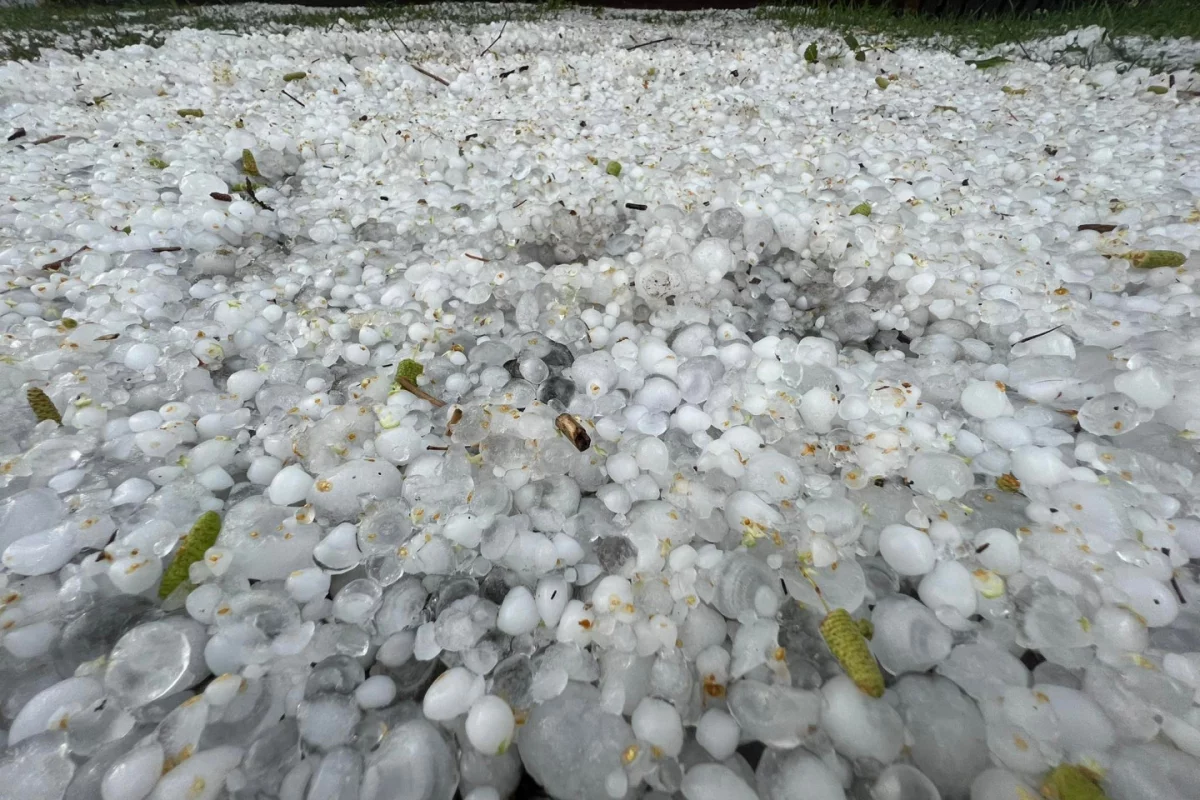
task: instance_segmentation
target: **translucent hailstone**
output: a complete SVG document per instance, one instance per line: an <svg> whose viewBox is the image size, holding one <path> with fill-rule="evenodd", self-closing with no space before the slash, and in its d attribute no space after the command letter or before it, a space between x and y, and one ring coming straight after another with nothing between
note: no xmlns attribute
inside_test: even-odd
<svg viewBox="0 0 1200 800"><path fill-rule="evenodd" d="M901 575L908 576L924 575L935 567L936 559L933 544L927 534L905 525L888 525L879 533L879 542L880 554L892 569Z"/></svg>
<svg viewBox="0 0 1200 800"><path fill-rule="evenodd" d="M953 643L953 634L925 604L903 595L892 595L879 601L872 612L872 621L875 631L871 649L885 670L897 675L907 672L923 672L939 664L950 654Z"/></svg>
<svg viewBox="0 0 1200 800"><path fill-rule="evenodd" d="M710 238L702 241L691 251L691 267L699 282L710 284L718 283L733 268L734 259L727 242L719 238Z"/></svg>
<svg viewBox="0 0 1200 800"><path fill-rule="evenodd" d="M921 675L906 675L899 680L893 689L900 703L899 710L912 739L910 746L912 763L930 779L944 796L961 796L966 793L975 777L990 765L985 723L976 705L951 682L943 678Z"/></svg>
<svg viewBox="0 0 1200 800"><path fill-rule="evenodd" d="M796 747L810 735L810 728L817 724L821 709L821 697L818 693L779 685L772 685L749 679L735 682L726 693L730 712L737 721L745 735L773 747L786 748Z"/></svg>
<svg viewBox="0 0 1200 800"><path fill-rule="evenodd" d="M810 798L814 800L845 800L846 795L839 776L823 759L801 748L793 750L782 750L768 749L759 763L756 772L756 783L759 795L764 800L786 800L797 797Z"/></svg>
<svg viewBox="0 0 1200 800"><path fill-rule="evenodd" d="M208 671L204 661L204 651L207 635L202 625L189 619L174 618L170 621L149 622L130 630L115 645L109 657L104 679L105 689L127 707L143 706L177 691L188 688L204 677Z"/></svg>
<svg viewBox="0 0 1200 800"><path fill-rule="evenodd" d="M684 776L680 788L685 800L758 800L759 796L752 787L735 771L720 764L699 764L690 768Z"/></svg>
<svg viewBox="0 0 1200 800"><path fill-rule="evenodd" d="M887 764L895 759L904 745L904 724L896 710L884 700L872 698L865 694L847 676L836 676L825 683L821 690L822 697L821 726L829 735L838 751L851 759L868 758Z"/></svg>
<svg viewBox="0 0 1200 800"><path fill-rule="evenodd" d="M949 454L933 453L917 453L908 464L905 474L914 491L929 495L938 500L943 501L962 497L974 485L974 476L969 466L960 458Z"/></svg>

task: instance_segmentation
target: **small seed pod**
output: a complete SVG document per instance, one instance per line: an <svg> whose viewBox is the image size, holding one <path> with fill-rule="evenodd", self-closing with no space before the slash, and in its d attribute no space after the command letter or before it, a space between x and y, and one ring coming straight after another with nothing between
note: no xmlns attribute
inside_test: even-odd
<svg viewBox="0 0 1200 800"><path fill-rule="evenodd" d="M252 151L248 149L243 149L241 157L241 167L243 172L247 175L255 177L260 177L260 173L257 164L256 159Z"/></svg>
<svg viewBox="0 0 1200 800"><path fill-rule="evenodd" d="M190 566L203 558L205 552L215 544L221 529L221 518L217 513L210 511L201 515L189 532L181 540L171 563L164 573L158 592L160 598L165 599L181 585L188 580Z"/></svg>
<svg viewBox="0 0 1200 800"><path fill-rule="evenodd" d="M1140 269L1152 269L1166 267L1181 267L1186 261L1186 256L1180 252L1168 250L1145 250L1143 251L1132 251L1121 256L1129 261L1131 266Z"/></svg>
<svg viewBox="0 0 1200 800"><path fill-rule="evenodd" d="M1092 771L1077 765L1062 764L1049 773L1041 787L1041 794L1050 800L1109 800L1099 784L1097 777Z"/></svg>
<svg viewBox="0 0 1200 800"><path fill-rule="evenodd" d="M555 423L557 430L566 436L579 452L586 451L591 444L590 437L575 417L567 413L563 413L556 418Z"/></svg>
<svg viewBox="0 0 1200 800"><path fill-rule="evenodd" d="M820 631L827 645L843 669L861 691L872 697L881 697L885 691L884 678L860 627L844 608L831 610L820 625Z"/></svg>
<svg viewBox="0 0 1200 800"><path fill-rule="evenodd" d="M60 413L49 396L41 388L31 387L26 393L28 403L39 423L50 419L61 425L62 421Z"/></svg>

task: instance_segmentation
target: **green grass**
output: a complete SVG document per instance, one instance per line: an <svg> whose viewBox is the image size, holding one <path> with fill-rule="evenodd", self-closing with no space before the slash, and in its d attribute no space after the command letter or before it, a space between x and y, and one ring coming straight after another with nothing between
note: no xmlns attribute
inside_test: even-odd
<svg viewBox="0 0 1200 800"><path fill-rule="evenodd" d="M1006 44L1017 44L1093 25L1104 27L1109 32L1108 41L1131 36L1200 38L1200 4L1194 0L1144 0L1133 2L1095 0L1067 10L1029 14L1006 13L988 17L968 16L937 18L914 14L897 14L885 8L846 4L784 5L759 9L760 18L775 20L786 25L829 28L852 31L897 42L939 39L958 45L983 50Z"/></svg>
<svg viewBox="0 0 1200 800"><path fill-rule="evenodd" d="M45 48L61 47L78 55L143 43L158 47L170 31L189 27L202 30L282 32L299 27L332 30L341 25L360 30L373 25L385 28L475 25L504 20L529 21L550 18L568 11L608 20L626 19L667 28L690 24L715 12L613 12L596 5L565 0L485 6L472 3L449 3L393 6L380 0L370 0L359 8L266 8L260 19L247 21L218 5L197 7L160 4L80 6L52 1L41 8L0 8L0 59L34 59ZM877 42L933 41L943 48L984 50L1002 45L1022 43L1094 24L1109 30L1108 44L1119 56L1133 62L1139 57L1123 52L1118 40L1128 36L1200 38L1200 0L1092 0L1069 10L1028 15L1002 14L996 16L939 18L895 13L887 9L848 2L783 4L758 10L758 18L788 26L805 26L852 32Z"/></svg>

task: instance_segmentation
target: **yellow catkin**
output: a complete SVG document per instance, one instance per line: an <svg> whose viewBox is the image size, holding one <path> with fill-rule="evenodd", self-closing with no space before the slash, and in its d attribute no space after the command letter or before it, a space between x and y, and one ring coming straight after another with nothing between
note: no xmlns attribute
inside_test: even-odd
<svg viewBox="0 0 1200 800"><path fill-rule="evenodd" d="M30 387L26 393L28 403L39 423L50 419L59 424L62 423L61 415L51 399L42 389L35 387Z"/></svg>
<svg viewBox="0 0 1200 800"><path fill-rule="evenodd" d="M256 159L252 151L248 149L243 149L241 159L241 163L242 171L247 175L254 177L260 177L260 173L257 164Z"/></svg>
<svg viewBox="0 0 1200 800"><path fill-rule="evenodd" d="M1167 267L1180 267L1187 261L1186 257L1182 252L1167 250L1143 250L1139 251L1132 251L1121 256L1128 260L1133 267L1140 269L1151 269Z"/></svg>
<svg viewBox="0 0 1200 800"><path fill-rule="evenodd" d="M221 518L217 513L210 511L201 515L189 532L182 538L170 566L164 571L162 581L159 588L159 597L164 599L188 579L190 566L203 558L205 552L215 544L221 529Z"/></svg>
<svg viewBox="0 0 1200 800"><path fill-rule="evenodd" d="M1108 800L1094 773L1080 766L1064 764L1054 769L1045 779L1041 787L1041 794L1049 800Z"/></svg>
<svg viewBox="0 0 1200 800"><path fill-rule="evenodd" d="M841 608L830 611L820 625L820 632L830 650L844 670L860 690L871 697L881 697L885 690L883 675L859 626L846 610Z"/></svg>

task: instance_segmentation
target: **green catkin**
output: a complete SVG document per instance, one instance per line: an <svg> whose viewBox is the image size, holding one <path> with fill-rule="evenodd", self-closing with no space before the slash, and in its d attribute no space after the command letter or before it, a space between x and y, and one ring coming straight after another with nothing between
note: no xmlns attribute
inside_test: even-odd
<svg viewBox="0 0 1200 800"><path fill-rule="evenodd" d="M1129 261L1132 266L1139 269L1150 269L1166 267L1181 267L1186 261L1186 256L1180 252L1168 250L1145 250L1143 251L1132 251L1121 256Z"/></svg>
<svg viewBox="0 0 1200 800"><path fill-rule="evenodd" d="M60 413L49 396L41 388L31 387L26 392L27 400L39 423L48 420L52 420L56 423L61 425L62 421Z"/></svg>
<svg viewBox="0 0 1200 800"><path fill-rule="evenodd" d="M423 374L424 368L420 363L411 359L403 359L397 366L393 381L393 389L398 388L402 377L414 382Z"/></svg>
<svg viewBox="0 0 1200 800"><path fill-rule="evenodd" d="M1002 56L995 56L990 58L978 60L967 60L966 63L981 70L987 69L1002 65L1010 62L1010 60Z"/></svg>
<svg viewBox="0 0 1200 800"><path fill-rule="evenodd" d="M818 49L816 44L814 43L808 45L804 53L805 61L810 64L815 64L818 60Z"/></svg>
<svg viewBox="0 0 1200 800"><path fill-rule="evenodd" d="M843 669L860 690L871 697L878 698L884 694L885 688L884 678L860 627L845 609L839 608L830 611L820 625L820 631L828 647Z"/></svg>
<svg viewBox="0 0 1200 800"><path fill-rule="evenodd" d="M243 149L241 157L241 167L243 172L247 175L254 177L260 177L260 174L255 157L251 150L247 149Z"/></svg>
<svg viewBox="0 0 1200 800"><path fill-rule="evenodd" d="M1046 778L1041 787L1041 794L1050 800L1109 800L1091 771L1076 765L1063 764L1054 769Z"/></svg>
<svg viewBox="0 0 1200 800"><path fill-rule="evenodd" d="M850 212L850 215L859 215L868 217L872 214L872 209L869 203L863 202L854 207Z"/></svg>
<svg viewBox="0 0 1200 800"><path fill-rule="evenodd" d="M178 109L176 113L181 117L185 117L200 118L204 117L204 112L202 109L194 108L185 108L181 109Z"/></svg>
<svg viewBox="0 0 1200 800"><path fill-rule="evenodd" d="M614 177L619 177L622 171L622 167L620 163L616 161L609 161L606 167L606 173Z"/></svg>
<svg viewBox="0 0 1200 800"><path fill-rule="evenodd" d="M1167 86L1157 85L1153 85L1147 88L1147 92L1152 93L1158 95L1163 95L1168 93L1169 89Z"/></svg>
<svg viewBox="0 0 1200 800"><path fill-rule="evenodd" d="M204 557L205 552L215 544L221 529L221 518L217 513L210 511L201 515L189 532L181 540L171 563L164 572L158 593L160 598L165 599L181 585L188 580L190 566Z"/></svg>
<svg viewBox="0 0 1200 800"><path fill-rule="evenodd" d="M291 82L303 79L307 77L307 73L303 71L299 71L295 72L291 72L283 75L283 82Z"/></svg>

